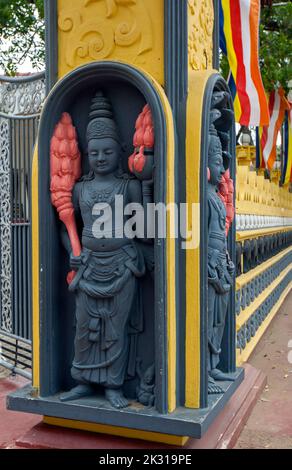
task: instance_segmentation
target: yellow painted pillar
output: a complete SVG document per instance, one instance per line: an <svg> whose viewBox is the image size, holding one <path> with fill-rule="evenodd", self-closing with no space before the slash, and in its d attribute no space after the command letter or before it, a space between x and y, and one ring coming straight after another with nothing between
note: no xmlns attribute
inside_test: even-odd
<svg viewBox="0 0 292 470"><path fill-rule="evenodd" d="M109 60L115 60L129 63L147 72L160 84L164 85L164 0L128 1L107 0L103 1L85 0L58 0L57 6L58 24L58 77L61 78L71 71L80 66L91 62Z"/></svg>

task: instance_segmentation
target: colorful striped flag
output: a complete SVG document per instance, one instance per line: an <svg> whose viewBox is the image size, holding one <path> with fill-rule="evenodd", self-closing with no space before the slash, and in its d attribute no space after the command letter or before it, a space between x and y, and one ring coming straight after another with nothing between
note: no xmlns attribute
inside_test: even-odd
<svg viewBox="0 0 292 470"><path fill-rule="evenodd" d="M284 156L282 176L281 181L284 186L292 182L292 103L290 103L290 110L286 114L284 129Z"/></svg>
<svg viewBox="0 0 292 470"><path fill-rule="evenodd" d="M278 134L281 128L285 115L285 111L289 109L289 104L285 97L285 92L281 87L276 90L272 91L269 97L269 106L270 124L266 126L259 130L260 136L260 146L262 154L262 167L266 167L270 170L273 168L276 157L276 146L277 142Z"/></svg>
<svg viewBox="0 0 292 470"><path fill-rule="evenodd" d="M259 32L260 10L260 0L220 0L220 47L222 51L228 58L230 69L230 77L229 84L234 97L235 118L241 125L250 126L268 125L269 121L269 114L267 101L259 67Z"/></svg>

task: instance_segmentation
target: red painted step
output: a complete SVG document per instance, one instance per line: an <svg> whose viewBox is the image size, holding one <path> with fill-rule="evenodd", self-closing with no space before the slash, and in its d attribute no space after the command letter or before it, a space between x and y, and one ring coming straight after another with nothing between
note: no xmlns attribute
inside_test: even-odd
<svg viewBox="0 0 292 470"><path fill-rule="evenodd" d="M22 387L28 383L28 381L18 376L15 377L11 376L0 380L0 448L6 448L15 446L15 441L20 438L23 434L27 432L42 420L42 416L33 415L24 413L12 412L6 410L6 396L18 388Z"/></svg>

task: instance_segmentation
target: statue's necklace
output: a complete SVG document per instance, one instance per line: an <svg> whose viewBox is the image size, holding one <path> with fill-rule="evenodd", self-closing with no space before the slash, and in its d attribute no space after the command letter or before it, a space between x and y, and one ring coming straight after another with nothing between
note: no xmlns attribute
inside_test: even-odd
<svg viewBox="0 0 292 470"><path fill-rule="evenodd" d="M97 187L93 187L93 185L89 183L88 188L87 187L92 202L97 203L102 203L104 202L111 203L111 201L109 201L110 197L114 191L117 185L118 185L117 182L112 182L111 185L104 189L98 188L98 184L96 185Z"/></svg>

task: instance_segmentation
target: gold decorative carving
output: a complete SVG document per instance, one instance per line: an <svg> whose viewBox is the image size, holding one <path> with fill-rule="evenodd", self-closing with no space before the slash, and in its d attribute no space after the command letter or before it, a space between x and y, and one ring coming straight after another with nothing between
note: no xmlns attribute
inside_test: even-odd
<svg viewBox="0 0 292 470"><path fill-rule="evenodd" d="M188 0L188 15L189 19L188 23L189 27L188 45L189 61L189 67L193 70L204 70L212 68L213 59L213 36L214 14L213 4L212 0Z"/></svg>
<svg viewBox="0 0 292 470"><path fill-rule="evenodd" d="M156 9L163 14L163 0L156 0L156 7L152 0L146 2L142 0L76 0L72 1L59 0L59 13L58 17L59 37L59 70L61 67L61 75L84 63L112 58L119 60L124 60L142 67L149 61L153 63L149 68L159 67L160 77L155 77L161 80L161 62L163 68L163 22L160 17L160 24L155 20L155 28L159 24L161 31L154 32L153 17ZM153 56L155 53L156 61Z"/></svg>
<svg viewBox="0 0 292 470"><path fill-rule="evenodd" d="M136 4L138 0L105 0L107 9L106 18L111 18L117 14L118 9L118 5L127 5ZM95 1L101 1L99 0L85 0L84 5L85 6Z"/></svg>

